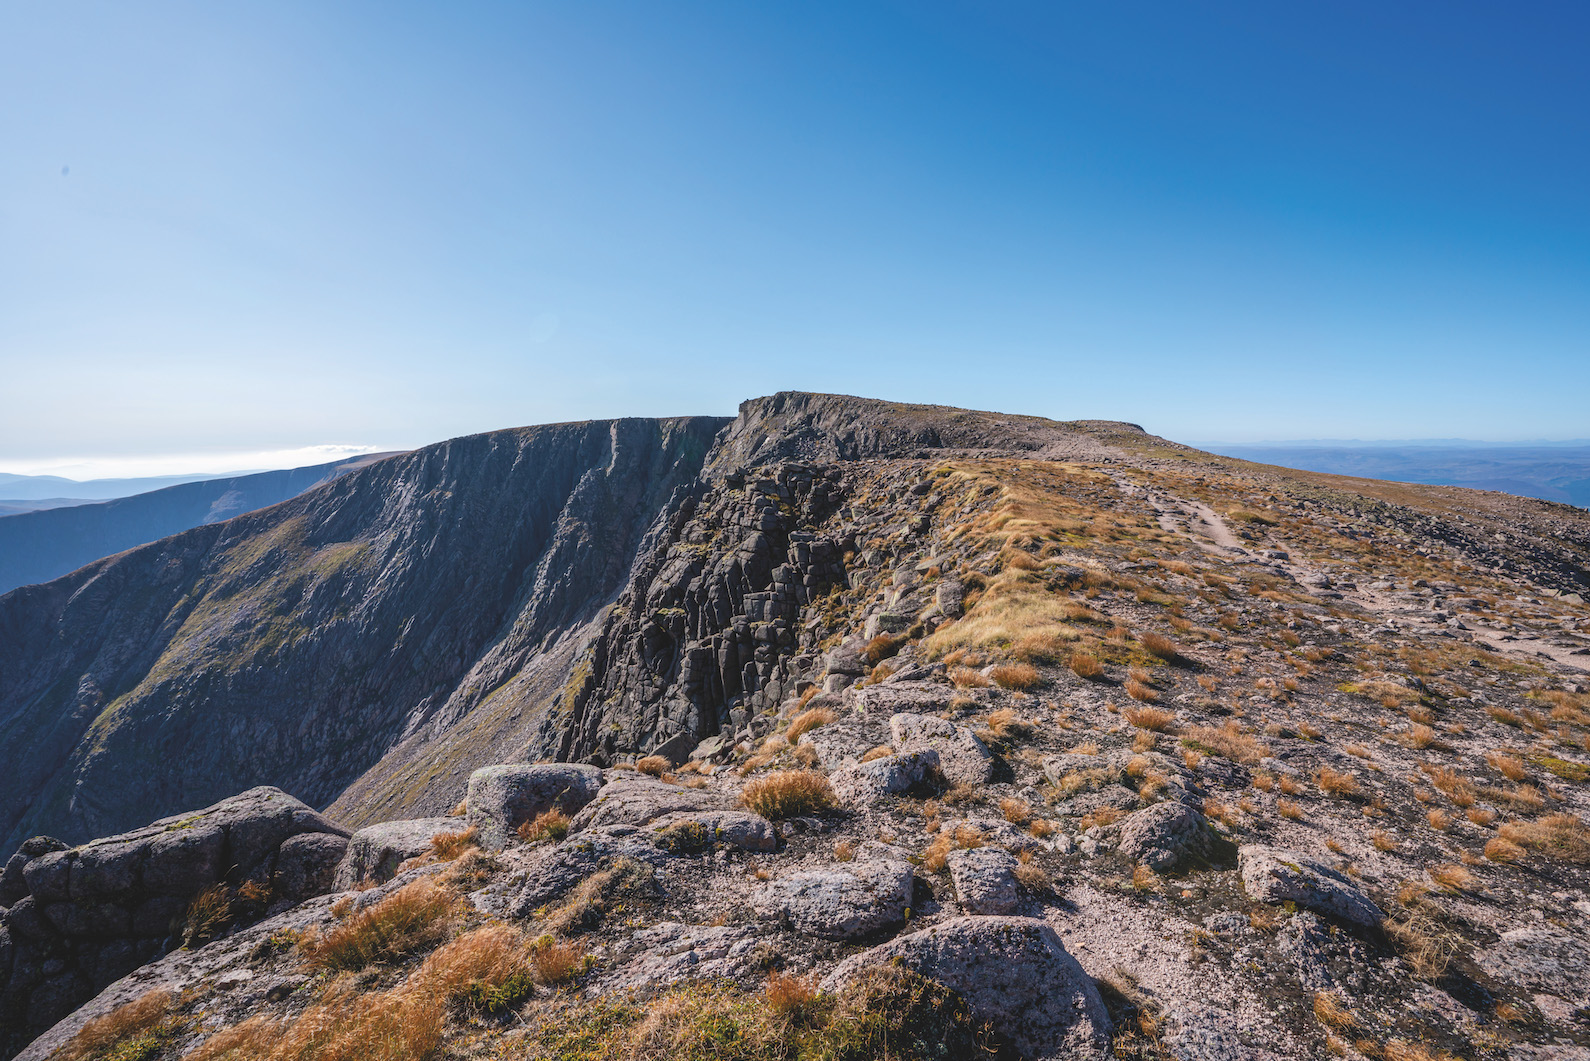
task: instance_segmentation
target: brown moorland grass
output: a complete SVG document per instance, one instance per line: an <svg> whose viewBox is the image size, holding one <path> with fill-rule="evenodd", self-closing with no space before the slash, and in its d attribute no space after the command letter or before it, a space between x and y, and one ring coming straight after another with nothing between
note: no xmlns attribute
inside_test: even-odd
<svg viewBox="0 0 1590 1061"><path fill-rule="evenodd" d="M101 1016L87 1021L69 1041L51 1056L58 1061L88 1061L92 1059L139 1059L153 1056L172 1039L187 1029L189 1022L173 1016L172 1009L177 997L170 990L156 989Z"/></svg>
<svg viewBox="0 0 1590 1061"><path fill-rule="evenodd" d="M1508 823L1497 830L1500 838L1538 853L1583 865L1590 864L1590 829L1583 820L1570 813L1563 812L1548 815L1531 822Z"/></svg>
<svg viewBox="0 0 1590 1061"><path fill-rule="evenodd" d="M537 815L534 819L521 823L516 831L521 840L528 843L537 842L541 840L561 840L566 837L572 818L557 808L551 808Z"/></svg>
<svg viewBox="0 0 1590 1061"><path fill-rule="evenodd" d="M1322 766L1317 773L1315 780L1321 791L1336 798L1350 798L1359 795L1360 789L1357 778L1350 772L1336 770L1328 766Z"/></svg>
<svg viewBox="0 0 1590 1061"><path fill-rule="evenodd" d="M1069 668L1076 676L1085 680L1098 680L1104 673L1103 664L1092 653L1079 651L1072 654L1069 661Z"/></svg>
<svg viewBox="0 0 1590 1061"><path fill-rule="evenodd" d="M987 719L989 730L999 739L1021 739L1031 736L1035 728L1031 723L1022 718L1014 708L1005 707L990 713Z"/></svg>
<svg viewBox="0 0 1590 1061"><path fill-rule="evenodd" d="M829 811L838 804L830 780L823 774L808 770L790 770L775 772L746 784L739 798L743 805L766 818L773 820Z"/></svg>
<svg viewBox="0 0 1590 1061"><path fill-rule="evenodd" d="M469 849L478 847L478 827L471 826L461 831L445 831L434 834L430 840L433 857L439 861L451 861L458 858Z"/></svg>
<svg viewBox="0 0 1590 1061"><path fill-rule="evenodd" d="M460 935L428 956L413 980L415 986L478 1012L499 1013L516 1006L531 994L536 977L529 944L518 929L508 925L489 925Z"/></svg>
<svg viewBox="0 0 1590 1061"><path fill-rule="evenodd" d="M1182 744L1204 752L1251 765L1255 765L1270 754L1270 749L1251 735L1243 732L1237 722L1231 721L1219 727L1209 726L1196 726L1185 729L1182 734Z"/></svg>
<svg viewBox="0 0 1590 1061"><path fill-rule="evenodd" d="M1039 674L1036 668L1029 663L998 664L991 669L988 676L1003 689L1020 691L1032 688L1039 683Z"/></svg>
<svg viewBox="0 0 1590 1061"><path fill-rule="evenodd" d="M352 984L335 985L293 1020L276 1020L259 1015L215 1034L186 1056L183 1061L418 1061L433 1056L441 1045L447 1007L441 997L420 991L400 989L386 992L361 992Z"/></svg>
<svg viewBox="0 0 1590 1061"><path fill-rule="evenodd" d="M1122 716L1129 724L1142 730L1157 732L1165 730L1175 719L1175 713L1169 710L1151 707L1129 706L1122 711Z"/></svg>
<svg viewBox="0 0 1590 1061"><path fill-rule="evenodd" d="M794 744L801 735L811 730L837 721L838 716L833 710L826 708L813 708L803 712L792 720L785 734L787 740Z"/></svg>
<svg viewBox="0 0 1590 1061"><path fill-rule="evenodd" d="M1132 699L1143 702L1153 702L1158 700L1158 694L1152 687L1134 677L1125 682L1123 689Z"/></svg>
<svg viewBox="0 0 1590 1061"><path fill-rule="evenodd" d="M411 882L362 910L352 913L324 933L314 932L305 935L298 944L306 962L313 968L332 972L361 970L369 966L403 957L440 940L445 934L455 909L456 897L451 891L427 878Z"/></svg>
<svg viewBox="0 0 1590 1061"><path fill-rule="evenodd" d="M635 768L640 773L659 778L668 771L671 764L667 758L659 755L649 755L636 761Z"/></svg>
<svg viewBox="0 0 1590 1061"><path fill-rule="evenodd" d="M864 655L868 663L874 666L895 655L908 639L905 634L887 633L880 633L869 640L864 650Z"/></svg>
<svg viewBox="0 0 1590 1061"><path fill-rule="evenodd" d="M1139 639L1141 646L1150 654L1166 662L1173 663L1182 663L1185 659L1184 654L1178 645L1171 639L1155 632L1145 632Z"/></svg>

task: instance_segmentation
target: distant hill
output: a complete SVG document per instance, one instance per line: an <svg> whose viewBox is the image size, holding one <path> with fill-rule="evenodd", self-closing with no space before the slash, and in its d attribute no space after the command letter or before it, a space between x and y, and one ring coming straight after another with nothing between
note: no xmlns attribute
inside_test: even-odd
<svg viewBox="0 0 1590 1061"><path fill-rule="evenodd" d="M0 505L48 499L70 499L75 503L118 498L155 491L171 486L220 478L233 478L252 473L237 471L219 475L202 473L172 476L132 478L110 478L79 481L58 476L0 473Z"/></svg>
<svg viewBox="0 0 1590 1061"><path fill-rule="evenodd" d="M17 506L9 513L0 507L0 594L21 586L52 580L95 560L195 527L220 521L285 500L388 454L376 454L308 467L184 483L109 501L95 502L64 498L0 503ZM45 480L77 489L112 489L105 484L136 482L132 480L98 480L82 484L48 477L7 477L12 481L0 484L0 491L36 485L22 480ZM37 510L20 510L29 504Z"/></svg>
<svg viewBox="0 0 1590 1061"><path fill-rule="evenodd" d="M1305 470L1414 483L1455 486L1491 490L1590 508L1590 443L1559 445L1489 445L1463 442L1413 443L1356 442L1335 444L1240 444L1202 443L1212 452L1257 462Z"/></svg>

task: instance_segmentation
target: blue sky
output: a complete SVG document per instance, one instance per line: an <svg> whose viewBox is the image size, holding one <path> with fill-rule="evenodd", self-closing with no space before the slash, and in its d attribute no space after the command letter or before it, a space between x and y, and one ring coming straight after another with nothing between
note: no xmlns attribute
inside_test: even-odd
<svg viewBox="0 0 1590 1061"><path fill-rule="evenodd" d="M902 3L93 3L9 0L0 14L0 471L29 470L53 460L273 452L324 444L400 447L516 424L610 416L732 412L739 399L787 388L824 390L1072 418L1126 418L1172 438L1562 438L1590 436L1590 9L1580 4Z"/></svg>

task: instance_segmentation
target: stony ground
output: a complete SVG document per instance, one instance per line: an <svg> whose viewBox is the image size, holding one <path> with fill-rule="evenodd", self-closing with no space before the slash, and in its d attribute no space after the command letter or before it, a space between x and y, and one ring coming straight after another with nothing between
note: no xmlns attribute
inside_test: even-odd
<svg viewBox="0 0 1590 1061"><path fill-rule="evenodd" d="M1587 517L1568 508L1430 488L1351 489L1344 481L1158 452L1070 463L995 459L857 462L836 520L858 541L845 585L813 605L805 675L786 699L682 764L648 760L608 767L553 832L527 841L511 829L550 804L481 793L464 811L478 839L502 825L501 852L443 843L376 888L320 898L194 951L179 951L120 982L22 1056L46 1057L92 1019L165 986L175 992L145 1056L266 1057L258 1039L226 1044L216 1033L249 1017L273 1019L277 1046L307 1019L359 1021L353 996L405 1007L434 976L439 945L500 926L561 969L535 969L501 1007L463 1005L445 991L433 1042L393 1031L377 1056L689 1057L744 999L785 1014L778 991L842 993L863 965L894 960L952 985L1024 1055L1223 1058L1590 1058L1590 613L1569 575L1584 568ZM351 969L315 964L315 939L425 880L447 896L432 939ZM1022 978L990 991L1003 966L1027 969L1052 991L1012 1010ZM827 1056L788 1053L706 1052L698 1056Z"/></svg>

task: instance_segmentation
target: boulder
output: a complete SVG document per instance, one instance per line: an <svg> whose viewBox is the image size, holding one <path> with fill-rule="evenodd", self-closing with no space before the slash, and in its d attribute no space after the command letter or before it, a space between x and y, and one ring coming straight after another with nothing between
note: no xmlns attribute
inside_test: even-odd
<svg viewBox="0 0 1590 1061"><path fill-rule="evenodd" d="M1262 845L1244 845L1238 851L1238 866L1244 889L1254 898L1271 903L1291 902L1317 912L1359 924L1377 925L1386 915L1343 874L1319 861L1296 852Z"/></svg>
<svg viewBox="0 0 1590 1061"><path fill-rule="evenodd" d="M883 796L903 794L939 772L939 754L933 748L889 755L866 762L859 762L836 771L830 778L836 793L843 802L854 805L863 805Z"/></svg>
<svg viewBox="0 0 1590 1061"><path fill-rule="evenodd" d="M896 963L961 993L976 1019L989 1023L1009 1038L1022 1057L1039 1061L1102 1060L1106 1055L1109 1020L1096 986L1067 951L1052 927L1039 919L972 916L949 920L862 952L842 962L820 985L824 992L838 992L865 968Z"/></svg>
<svg viewBox="0 0 1590 1061"><path fill-rule="evenodd" d="M602 786L595 796L573 819L570 826L570 834L597 827L622 824L640 826L671 813L727 809L722 798L708 793L669 784L627 772L619 772L616 777Z"/></svg>
<svg viewBox="0 0 1590 1061"><path fill-rule="evenodd" d="M1170 869L1190 858L1205 858L1211 851L1214 837L1208 822L1202 813L1179 802L1162 802L1133 813L1121 824L1117 846L1122 853L1157 872Z"/></svg>
<svg viewBox="0 0 1590 1061"><path fill-rule="evenodd" d="M1475 954L1475 962L1490 975L1522 985L1532 990L1559 995L1579 1007L1590 1006L1590 939L1550 924L1540 924L1503 932L1497 943Z"/></svg>
<svg viewBox="0 0 1590 1061"><path fill-rule="evenodd" d="M769 852L776 850L779 842L778 832L771 822L759 815L745 811L725 810L707 810L669 813L650 822L647 827L656 837L665 834L678 835L678 831L684 829L698 830L703 847L724 844L750 851Z"/></svg>
<svg viewBox="0 0 1590 1061"><path fill-rule="evenodd" d="M387 822L365 827L354 833L333 873L334 890L350 890L365 882L384 883L396 875L399 866L407 860L424 854L432 849L431 838L437 834L462 831L466 828L466 819L459 817L437 817Z"/></svg>
<svg viewBox="0 0 1590 1061"><path fill-rule="evenodd" d="M350 845L350 839L335 834L323 833L303 833L285 840L279 848L271 881L273 895L296 902L334 890L336 872Z"/></svg>
<svg viewBox="0 0 1590 1061"><path fill-rule="evenodd" d="M988 782L992 776L994 767L992 755L984 744L968 729L936 717L912 713L896 713L890 719L891 743L898 753L931 750L937 753L941 772L948 781L960 784L980 784Z"/></svg>
<svg viewBox="0 0 1590 1061"><path fill-rule="evenodd" d="M836 940L853 940L906 921L913 892L913 872L910 863L892 858L868 858L816 870L795 873L770 883L753 896L752 905L761 915L777 917L805 934Z"/></svg>
<svg viewBox="0 0 1590 1061"><path fill-rule="evenodd" d="M957 850L950 853L947 862L957 901L968 914L1001 915L1013 913L1020 906L1021 897L1015 874L1019 861L1008 852L998 848L983 847L967 850Z"/></svg>
<svg viewBox="0 0 1590 1061"><path fill-rule="evenodd" d="M513 839L520 824L554 808L572 817L595 798L602 786L604 774L600 768L584 764L550 763L546 764L507 764L484 767L473 772L468 782L466 802L468 824L478 829L478 842L487 850L500 850Z"/></svg>

